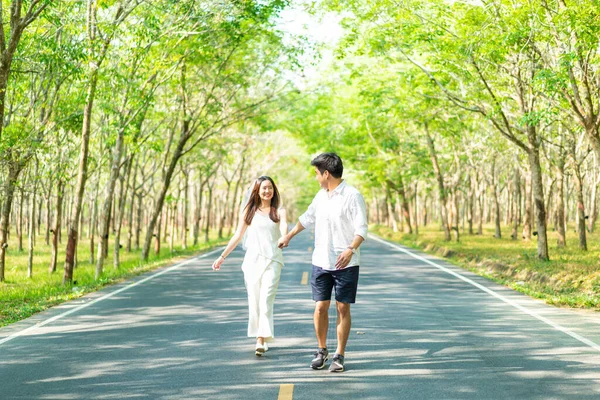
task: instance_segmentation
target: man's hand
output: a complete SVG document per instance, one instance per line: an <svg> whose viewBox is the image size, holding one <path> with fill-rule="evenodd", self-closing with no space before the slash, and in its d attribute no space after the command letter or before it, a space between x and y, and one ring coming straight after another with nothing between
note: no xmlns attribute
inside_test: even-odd
<svg viewBox="0 0 600 400"><path fill-rule="evenodd" d="M283 235L278 241L278 248L282 249L289 246L289 244L290 238L287 236L289 235Z"/></svg>
<svg viewBox="0 0 600 400"><path fill-rule="evenodd" d="M347 267L351 260L353 255L352 251L349 249L345 249L337 258L336 263L335 265L336 269L342 269L346 267Z"/></svg>

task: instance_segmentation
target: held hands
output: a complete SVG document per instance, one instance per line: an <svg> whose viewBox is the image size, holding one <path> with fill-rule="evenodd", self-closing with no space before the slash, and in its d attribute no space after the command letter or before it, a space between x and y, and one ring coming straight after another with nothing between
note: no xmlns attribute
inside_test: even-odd
<svg viewBox="0 0 600 400"><path fill-rule="evenodd" d="M289 239L287 235L283 235L278 241L278 248L282 249L285 248L289 246L290 238Z"/></svg>
<svg viewBox="0 0 600 400"><path fill-rule="evenodd" d="M353 255L352 251L348 249L345 249L337 258L336 263L335 265L336 269L342 269L346 267L347 267L351 260Z"/></svg>
<svg viewBox="0 0 600 400"><path fill-rule="evenodd" d="M215 260L212 266L212 269L215 271L219 271L224 261L224 258L220 257L216 260Z"/></svg>

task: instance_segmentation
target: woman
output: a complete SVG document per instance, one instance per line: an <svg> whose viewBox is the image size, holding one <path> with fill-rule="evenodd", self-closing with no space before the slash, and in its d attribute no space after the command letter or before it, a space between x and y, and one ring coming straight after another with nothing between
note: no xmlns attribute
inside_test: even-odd
<svg viewBox="0 0 600 400"><path fill-rule="evenodd" d="M213 270L218 271L227 257L239 243L246 233L244 244L246 252L242 266L248 297L249 310L248 337L256 337L255 355L261 357L268 348L267 343L274 339L273 306L283 264L283 257L282 252L277 245L279 238L287 233L287 226L285 210L278 208L280 204L280 195L274 182L269 176L261 176L255 182L248 201L243 211L235 233L220 256L212 265Z"/></svg>

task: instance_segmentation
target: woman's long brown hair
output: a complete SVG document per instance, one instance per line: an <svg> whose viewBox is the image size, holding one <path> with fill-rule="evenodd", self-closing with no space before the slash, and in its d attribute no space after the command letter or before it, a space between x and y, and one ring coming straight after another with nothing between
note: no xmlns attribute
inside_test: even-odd
<svg viewBox="0 0 600 400"><path fill-rule="evenodd" d="M280 222L278 211L280 200L280 196L277 188L273 180L268 176L260 176L255 182L249 199L245 209L244 221L248 225L250 225L254 216L261 204L261 199L259 194L261 183L267 180L273 185L273 196L271 199L271 206L269 216L272 221L276 223Z"/></svg>

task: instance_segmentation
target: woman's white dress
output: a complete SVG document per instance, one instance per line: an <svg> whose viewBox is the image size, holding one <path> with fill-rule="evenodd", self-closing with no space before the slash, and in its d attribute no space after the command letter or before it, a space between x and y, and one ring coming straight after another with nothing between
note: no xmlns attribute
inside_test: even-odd
<svg viewBox="0 0 600 400"><path fill-rule="evenodd" d="M270 341L274 338L273 307L283 265L283 257L282 250L277 247L278 240L281 236L278 223L273 222L270 217L256 212L250 225L247 229L245 242L246 252L242 266L248 297L249 312L248 337L264 337L266 341Z"/></svg>

